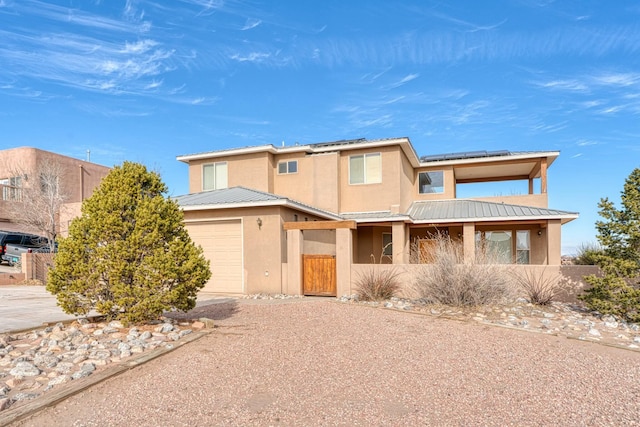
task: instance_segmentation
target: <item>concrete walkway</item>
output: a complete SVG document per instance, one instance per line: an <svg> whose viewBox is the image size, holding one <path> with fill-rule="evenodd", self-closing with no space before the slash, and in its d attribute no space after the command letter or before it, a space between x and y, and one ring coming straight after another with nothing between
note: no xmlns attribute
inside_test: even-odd
<svg viewBox="0 0 640 427"><path fill-rule="evenodd" d="M45 323L52 323L76 318L71 316L64 313L56 303L56 298L46 291L43 286L0 286L0 333L11 331L38 327Z"/></svg>
<svg viewBox="0 0 640 427"><path fill-rule="evenodd" d="M45 290L45 286L0 286L0 333L38 327L46 323L54 323L67 320L75 319L83 316L73 316L65 314L57 304L56 298ZM207 294L199 294L197 306L205 305L213 303L224 303L233 299ZM90 313L95 315L98 313Z"/></svg>

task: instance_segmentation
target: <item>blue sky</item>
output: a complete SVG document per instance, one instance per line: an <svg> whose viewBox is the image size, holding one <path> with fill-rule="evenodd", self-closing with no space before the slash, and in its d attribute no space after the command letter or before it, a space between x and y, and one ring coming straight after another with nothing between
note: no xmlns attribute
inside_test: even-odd
<svg viewBox="0 0 640 427"><path fill-rule="evenodd" d="M85 159L89 149L92 161L109 166L128 160L141 162L161 173L173 196L187 193L187 166L175 160L176 155L251 145L309 143L352 138L410 137L419 155L482 150L561 150L561 155L549 170L549 205L553 208L580 212L581 217L563 227L563 253L572 253L581 243L594 242L598 200L606 196L618 202L624 180L640 162L640 4L636 1L519 0L503 1L351 1L97 0L34 1L26 0L0 0L0 148L31 146ZM491 190L486 195L525 193L527 188L515 183Z"/></svg>

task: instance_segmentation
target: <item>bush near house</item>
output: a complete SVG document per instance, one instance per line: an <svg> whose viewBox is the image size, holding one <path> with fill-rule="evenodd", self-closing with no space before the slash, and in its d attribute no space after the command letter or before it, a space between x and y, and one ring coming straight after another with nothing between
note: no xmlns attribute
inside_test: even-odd
<svg viewBox="0 0 640 427"><path fill-rule="evenodd" d="M571 286L568 282L563 282L559 274L548 274L545 267L541 270L537 270L525 268L526 269L514 269L512 273L515 283L519 288L523 290L528 300L532 303L538 305L548 305L557 298L559 294L570 291Z"/></svg>
<svg viewBox="0 0 640 427"><path fill-rule="evenodd" d="M202 288L210 277L209 263L203 256L201 248L194 245L183 225L183 215L176 202L164 197L167 188L157 173L149 171L142 165L126 161L122 166L115 167L104 179L92 197L83 202L81 216L73 220L70 226L69 237L60 239L58 254L48 279L47 290L56 295L58 303L67 314L84 315L93 310L110 318L129 323L139 323L159 317L164 311L174 309L186 311L194 307L198 290Z"/></svg>
<svg viewBox="0 0 640 427"><path fill-rule="evenodd" d="M603 249L602 253L597 257L597 262L604 274L601 278L593 275L584 278L592 287L579 297L590 309L598 311L603 314L611 314L616 315L628 321L640 322L640 168L636 168L629 176L625 182L621 198L621 209L616 208L613 203L606 198L602 199L598 205L600 209L599 213L603 220L596 222L597 236L599 242Z"/></svg>
<svg viewBox="0 0 640 427"><path fill-rule="evenodd" d="M392 268L379 269L372 266L358 276L355 286L357 294L360 300L367 301L379 301L389 299L395 296L401 290L401 284L399 280L399 274L397 270Z"/></svg>
<svg viewBox="0 0 640 427"><path fill-rule="evenodd" d="M439 236L436 240L432 264L424 265L414 277L413 287L419 297L431 303L459 306L474 306L500 303L515 298L514 288L504 266L499 265L495 262L491 254L481 248L477 249L475 261L464 263L462 242L452 240L446 236ZM414 248L414 253L419 253L420 248Z"/></svg>

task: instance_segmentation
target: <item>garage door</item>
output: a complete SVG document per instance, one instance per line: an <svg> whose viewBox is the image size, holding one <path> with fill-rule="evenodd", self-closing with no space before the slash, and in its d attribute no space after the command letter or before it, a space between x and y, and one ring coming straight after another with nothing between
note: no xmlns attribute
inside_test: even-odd
<svg viewBox="0 0 640 427"><path fill-rule="evenodd" d="M217 221L202 223L187 223L186 227L193 241L202 247L206 258L210 261L212 274L211 278L202 290L204 292L231 293L243 293L242 229L240 220L229 220L227 221Z"/></svg>

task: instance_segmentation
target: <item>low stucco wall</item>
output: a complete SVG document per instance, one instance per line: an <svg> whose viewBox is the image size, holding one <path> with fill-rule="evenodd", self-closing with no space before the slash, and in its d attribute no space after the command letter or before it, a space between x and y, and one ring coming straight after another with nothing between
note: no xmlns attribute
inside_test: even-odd
<svg viewBox="0 0 640 427"><path fill-rule="evenodd" d="M528 271L536 275L543 275L546 277L556 277L559 285L564 291L559 294L557 298L558 301L572 303L577 301L577 296L589 286L584 280L584 276L595 274L599 275L601 270L596 266L550 266L520 265L503 266L505 274ZM416 276L424 269L433 268L433 266L426 264L405 264L399 265L377 264L353 264L351 271L351 281L348 294L353 294L357 293L357 284L359 279L363 274L371 269L380 270L393 270L398 274L398 278L403 288L398 296L410 298L417 296L413 287Z"/></svg>
<svg viewBox="0 0 640 427"><path fill-rule="evenodd" d="M25 274L23 273L0 273L0 286L15 285L19 284L25 280Z"/></svg>

